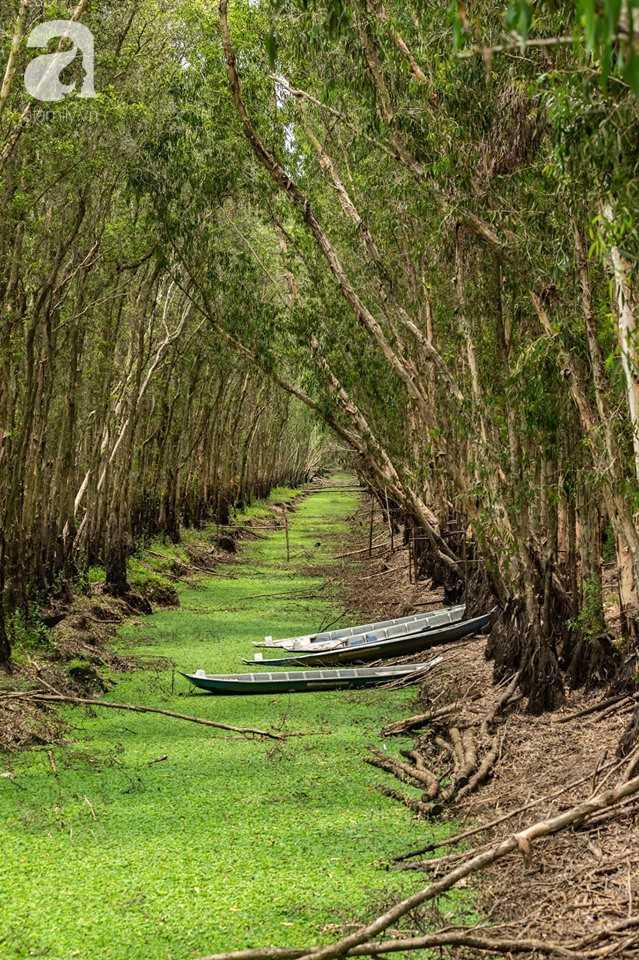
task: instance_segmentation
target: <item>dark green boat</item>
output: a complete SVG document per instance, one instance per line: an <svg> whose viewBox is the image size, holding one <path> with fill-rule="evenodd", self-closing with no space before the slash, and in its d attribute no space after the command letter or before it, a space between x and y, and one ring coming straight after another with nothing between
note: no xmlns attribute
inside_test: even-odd
<svg viewBox="0 0 639 960"><path fill-rule="evenodd" d="M438 658L430 663L417 663L380 667L268 673L252 673L228 675L208 675L202 669L193 674L181 674L198 688L217 695L235 695L270 694L342 689L357 689L381 685L392 681L403 680L418 682L422 675L442 659Z"/></svg>
<svg viewBox="0 0 639 960"><path fill-rule="evenodd" d="M262 659L260 654L255 655L254 661L243 660L246 664L273 667L293 665L298 666L328 666L343 663L364 663L410 655L469 636L485 628L495 613L494 609L487 614L437 629L427 627L420 632L393 638L376 641L368 634L364 643L361 638L356 637L344 647L337 650L291 655L274 659Z"/></svg>

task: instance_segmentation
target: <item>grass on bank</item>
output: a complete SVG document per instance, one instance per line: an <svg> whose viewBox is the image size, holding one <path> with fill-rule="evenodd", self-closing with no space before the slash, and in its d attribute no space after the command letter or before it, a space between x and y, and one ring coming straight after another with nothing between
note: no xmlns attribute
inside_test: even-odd
<svg viewBox="0 0 639 960"><path fill-rule="evenodd" d="M66 746L52 750L55 772L45 749L0 759L1 770L15 773L15 779L0 778L0 954L7 960L30 957L130 960L176 960L225 949L327 942L336 934L323 928L368 917L382 904L419 886L414 877L385 872L379 865L398 850L422 843L439 828L420 823L371 788L382 776L361 761L366 743L379 741L379 728L409 710L415 691L328 692L299 695L218 698L197 694L173 669L158 669L118 677L112 699L167 708L242 726L309 731L331 731L331 735L289 740L282 745L247 741L158 716L101 711L66 711L74 734ZM329 579L339 568L329 559L348 545L348 519L358 508L356 493L329 491L304 498L289 519L291 562L287 565L284 531L269 532L267 539L243 544L238 560L179 588L181 608L164 610L121 629L118 647L123 652L173 659L180 671L238 672L254 638L301 633L336 618L340 611L336 588ZM268 507L258 503L246 512L258 518ZM462 905L455 894L445 909L460 911ZM324 564L321 576L309 573L309 564ZM275 491L271 500L283 499L289 491Z"/></svg>

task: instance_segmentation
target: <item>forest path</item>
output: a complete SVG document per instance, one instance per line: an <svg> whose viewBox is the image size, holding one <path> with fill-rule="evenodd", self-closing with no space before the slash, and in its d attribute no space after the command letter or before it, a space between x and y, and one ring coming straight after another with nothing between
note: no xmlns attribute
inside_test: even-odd
<svg viewBox="0 0 639 960"><path fill-rule="evenodd" d="M109 711L66 711L73 730L67 745L53 750L55 773L45 751L34 751L3 764L16 778L0 780L0 951L5 960L36 955L56 960L111 958L118 960L176 960L225 949L327 942L336 934L322 928L368 917L392 894L405 894L416 886L407 875L389 874L375 865L399 850L424 843L433 827L418 822L372 789L380 774L362 762L365 744L378 741L382 725L409 712L415 690L343 692L220 698L193 693L187 682L169 669L118 675L112 700L157 706L236 725L302 731L331 731L330 735L286 740L283 744L243 740L156 715L135 715ZM254 638L303 633L338 618L341 563L335 556L353 547L350 519L359 507L360 493L332 488L300 499L289 517L290 563L286 559L285 531L270 530L243 546L236 561L179 588L181 608L161 611L120 631L119 652L169 657L184 671L238 672ZM267 506L250 508L256 527Z"/></svg>

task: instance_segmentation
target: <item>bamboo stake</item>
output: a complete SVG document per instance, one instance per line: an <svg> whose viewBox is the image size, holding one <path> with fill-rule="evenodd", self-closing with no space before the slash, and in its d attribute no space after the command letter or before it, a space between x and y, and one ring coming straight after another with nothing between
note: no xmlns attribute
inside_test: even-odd
<svg viewBox="0 0 639 960"><path fill-rule="evenodd" d="M290 555L289 534L288 517L286 507L284 511L285 539L286 539L286 549L287 563L291 562L290 561Z"/></svg>
<svg viewBox="0 0 639 960"><path fill-rule="evenodd" d="M369 535L368 554L369 559L372 554L373 537L374 519L375 498L371 493L371 511L370 516Z"/></svg>
<svg viewBox="0 0 639 960"><path fill-rule="evenodd" d="M384 492L385 496L386 513L389 529L391 541L391 556L394 552L394 542L393 521L390 513L388 497L388 492L385 488Z"/></svg>

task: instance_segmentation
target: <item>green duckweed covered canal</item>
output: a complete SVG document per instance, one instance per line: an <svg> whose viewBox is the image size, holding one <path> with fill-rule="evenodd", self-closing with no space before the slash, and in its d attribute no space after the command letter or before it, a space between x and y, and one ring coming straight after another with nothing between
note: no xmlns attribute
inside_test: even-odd
<svg viewBox="0 0 639 960"><path fill-rule="evenodd" d="M321 692L303 695L216 698L192 693L186 680L168 669L117 675L117 686L108 696L117 701L158 706L240 726L306 731L331 731L330 735L290 739L283 743L249 741L200 726L158 716L100 710L90 717L83 709L66 711L71 728L65 745L54 749L55 773L44 750L2 759L2 769L16 776L0 779L0 953L4 959L23 957L176 960L225 949L327 942L336 935L325 927L368 917L391 897L415 889L420 881L379 867L392 853L425 840L427 827L372 789L380 774L361 761L366 743L379 741L380 727L407 711L416 691ZM358 493L329 489L300 499L289 523L291 560L287 563L284 531L268 531L266 538L244 543L237 561L180 588L181 607L158 613L120 631L119 650L174 659L178 669L237 673L255 638L300 633L335 619L341 610L332 578L340 569L334 555L348 548L348 519L358 510Z"/></svg>

